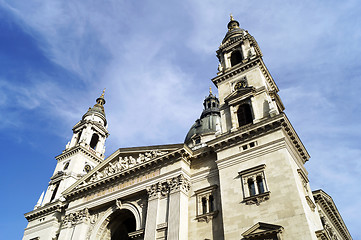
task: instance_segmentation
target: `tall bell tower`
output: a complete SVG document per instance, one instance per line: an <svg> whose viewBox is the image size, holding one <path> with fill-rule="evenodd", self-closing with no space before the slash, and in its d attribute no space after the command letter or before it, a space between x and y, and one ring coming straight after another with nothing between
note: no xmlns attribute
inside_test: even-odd
<svg viewBox="0 0 361 240"><path fill-rule="evenodd" d="M61 193L92 169L104 159L105 145L105 141L108 136L107 123L104 108L105 101L103 92L100 97L96 99L96 104L85 113L82 118L73 128L73 136L66 146L64 151L60 155L56 156L57 164L55 170L43 199L39 199L35 209L61 199Z"/></svg>
<svg viewBox="0 0 361 240"><path fill-rule="evenodd" d="M281 233L285 239L299 239L301 231L305 239L316 239L316 231L322 228L320 220L315 209L315 203L310 188L306 169L304 165L309 158L308 153L284 112L284 107L278 93L279 89L264 63L262 57L262 53L255 39L245 30L240 27L239 23L231 16L227 32L219 48L216 52L219 60L218 73L212 80L219 90L219 107L221 118L221 133L206 144L217 153L217 167L219 171L219 179L220 193L222 197L222 214L227 217L223 219L225 239L239 239L241 235L246 239L253 239L255 232L262 232L265 238L258 239L281 239ZM290 227L291 223L298 227Z"/></svg>
<svg viewBox="0 0 361 240"><path fill-rule="evenodd" d="M267 69L262 59L262 53L255 39L245 30L239 27L239 23L232 16L228 25L228 30L217 52L219 63L217 76L213 80L214 84L218 87L221 108L222 132L234 131L240 127L245 126L252 123L256 123L278 114L285 109L277 93L279 89Z"/></svg>

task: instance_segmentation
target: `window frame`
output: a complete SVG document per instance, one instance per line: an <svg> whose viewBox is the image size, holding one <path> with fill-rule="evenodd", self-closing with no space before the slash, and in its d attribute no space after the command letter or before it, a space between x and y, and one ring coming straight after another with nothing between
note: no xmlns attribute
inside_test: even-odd
<svg viewBox="0 0 361 240"><path fill-rule="evenodd" d="M241 178L241 182L243 194L243 201L241 201L247 204L247 205L254 204L258 205L262 202L268 200L270 196L270 191L269 191L266 179L265 172L266 164L262 164L255 167L250 168L239 172L239 177ZM252 186L254 187L254 191L251 192L250 186L251 184L249 183L253 183ZM261 179L261 184L260 183L259 179ZM262 187L262 189L260 188L260 184Z"/></svg>
<svg viewBox="0 0 361 240"><path fill-rule="evenodd" d="M213 185L208 187L198 190L194 192L196 196L196 219L200 222L207 222L207 223L212 219L216 217L217 217L219 211L217 209L217 193L218 185ZM204 205L204 200L206 200L206 205ZM209 200L212 199L212 201Z"/></svg>

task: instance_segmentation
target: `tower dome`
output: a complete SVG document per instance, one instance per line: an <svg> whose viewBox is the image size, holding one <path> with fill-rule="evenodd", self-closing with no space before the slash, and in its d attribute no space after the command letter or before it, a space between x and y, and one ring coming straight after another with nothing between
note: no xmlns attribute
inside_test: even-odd
<svg viewBox="0 0 361 240"><path fill-rule="evenodd" d="M200 119L197 119L188 132L185 139L184 143L193 149L198 148L204 146L204 143L214 138L216 133L220 131L220 118L219 101L215 94L214 96L210 88L210 93L205 99L203 103L204 109L201 114Z"/></svg>
<svg viewBox="0 0 361 240"><path fill-rule="evenodd" d="M240 25L239 22L234 19L232 15L230 17L230 21L227 26L228 30L222 42L222 44L226 42L227 40L232 39L235 37L239 36L243 36L245 31L244 29L241 29L239 25Z"/></svg>
<svg viewBox="0 0 361 240"><path fill-rule="evenodd" d="M88 111L83 115L82 120L88 120L86 119L93 120L94 122L95 118L99 118L95 121L98 121L102 123L105 127L107 124L107 122L104 109L104 105L106 102L104 98L105 89L104 88L103 92L100 97L96 99L96 104L91 108L89 107Z"/></svg>

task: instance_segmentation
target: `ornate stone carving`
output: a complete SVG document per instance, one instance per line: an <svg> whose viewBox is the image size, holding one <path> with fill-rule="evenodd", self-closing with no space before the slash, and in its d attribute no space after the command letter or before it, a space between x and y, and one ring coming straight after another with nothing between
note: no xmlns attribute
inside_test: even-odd
<svg viewBox="0 0 361 240"><path fill-rule="evenodd" d="M78 212L68 214L64 216L63 223L65 225L71 224L69 225L75 225L81 223L81 222L90 220L90 216L89 212L87 208L85 208L85 209L77 211Z"/></svg>
<svg viewBox="0 0 361 240"><path fill-rule="evenodd" d="M157 198L159 194L157 193L159 192L158 189L158 183L154 184L149 187L147 187L147 190L146 188L148 194L149 200Z"/></svg>
<svg viewBox="0 0 361 240"><path fill-rule="evenodd" d="M173 193L179 191L181 191L187 194L190 189L190 181L187 179L181 174L176 177L154 184L147 188L148 195L150 200L159 197L164 197L168 195L169 193Z"/></svg>
<svg viewBox="0 0 361 240"><path fill-rule="evenodd" d="M330 239L334 240L338 240L338 238L336 234L336 232L327 220L325 216L321 213L323 212L319 212L322 224L326 233L329 237Z"/></svg>
<svg viewBox="0 0 361 240"><path fill-rule="evenodd" d="M199 215L196 217L196 221L197 220L200 222L205 222L207 223L212 220L212 219L217 217L219 211L217 209L216 211L210 212L205 214Z"/></svg>
<svg viewBox="0 0 361 240"><path fill-rule="evenodd" d="M171 179L168 184L169 184L170 193L171 192L173 192L182 191L187 194L190 189L190 182L182 175L180 175L176 177Z"/></svg>
<svg viewBox="0 0 361 240"><path fill-rule="evenodd" d="M111 162L105 167L103 169L96 172L88 179L81 183L78 187L81 187L86 185L92 183L96 182L101 179L115 174L123 170L131 168L139 164L141 164L157 157L160 156L167 154L169 152L165 151L154 150L149 152L143 153L145 154L140 153L137 158L135 158L131 156L127 156L123 157L121 156L117 159Z"/></svg>
<svg viewBox="0 0 361 240"><path fill-rule="evenodd" d="M247 203L246 204L246 205L250 205L255 204L258 206L260 203L265 201L269 199L270 197L270 192L266 192L264 193L252 196L245 198L243 202Z"/></svg>
<svg viewBox="0 0 361 240"><path fill-rule="evenodd" d="M136 202L137 205L142 209L143 209L144 205L145 207L147 202L146 199L140 198L142 199L138 199Z"/></svg>

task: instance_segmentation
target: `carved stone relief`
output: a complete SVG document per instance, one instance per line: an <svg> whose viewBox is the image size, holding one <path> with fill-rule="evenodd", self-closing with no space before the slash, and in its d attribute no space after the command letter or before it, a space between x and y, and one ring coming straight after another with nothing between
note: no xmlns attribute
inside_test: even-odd
<svg viewBox="0 0 361 240"><path fill-rule="evenodd" d="M94 173L93 174L90 178L81 183L78 187L81 187L91 183L93 183L103 178L110 176L119 172L126 169L134 167L136 165L141 164L157 157L160 156L167 154L168 152L164 151L152 150L154 151L147 152L143 154L140 153L138 157L136 158L135 158L131 156L120 157L112 162L108 162L110 164L103 169Z"/></svg>
<svg viewBox="0 0 361 240"><path fill-rule="evenodd" d="M186 179L182 174L178 176L171 179L168 179L158 183L154 184L147 188L148 196L149 196L149 200L159 197L164 197L168 195L170 193L181 191L187 194L190 189L190 180Z"/></svg>
<svg viewBox="0 0 361 240"><path fill-rule="evenodd" d="M80 210L74 213L70 213L66 215L65 216L63 220L63 224L69 226L75 225L83 222L88 221L90 220L90 216L89 212L87 208Z"/></svg>

